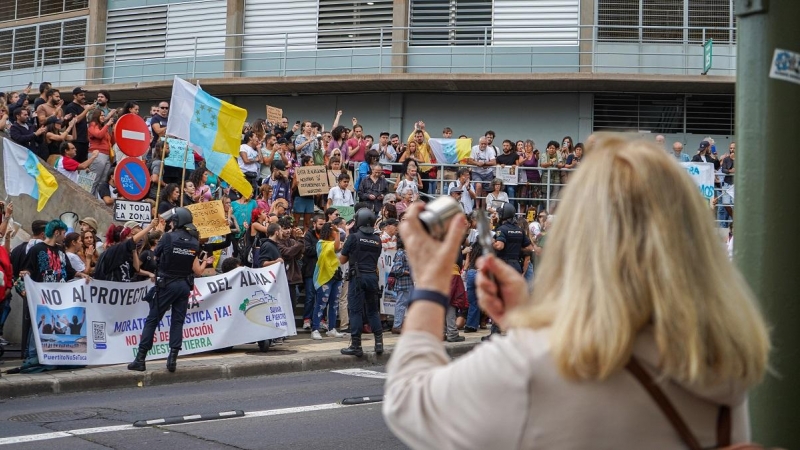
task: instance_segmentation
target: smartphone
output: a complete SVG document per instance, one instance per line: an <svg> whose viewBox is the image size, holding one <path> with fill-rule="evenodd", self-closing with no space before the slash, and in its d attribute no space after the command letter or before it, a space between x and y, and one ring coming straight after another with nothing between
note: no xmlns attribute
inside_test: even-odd
<svg viewBox="0 0 800 450"><path fill-rule="evenodd" d="M33 84L32 80L31 82L28 83L27 88L31 88Z"/></svg>
<svg viewBox="0 0 800 450"><path fill-rule="evenodd" d="M299 121L297 121L294 123L298 125L302 122L298 120Z"/></svg>
<svg viewBox="0 0 800 450"><path fill-rule="evenodd" d="M206 251L202 251L199 258L201 261L207 259L208 257L208 253Z"/></svg>

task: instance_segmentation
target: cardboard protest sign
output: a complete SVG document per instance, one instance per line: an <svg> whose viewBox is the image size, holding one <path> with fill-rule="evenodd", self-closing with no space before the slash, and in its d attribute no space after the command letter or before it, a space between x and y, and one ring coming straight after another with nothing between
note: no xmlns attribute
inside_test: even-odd
<svg viewBox="0 0 800 450"><path fill-rule="evenodd" d="M79 186L83 188L85 191L90 192L97 175L95 172L85 171L80 171L78 177L78 182Z"/></svg>
<svg viewBox="0 0 800 450"><path fill-rule="evenodd" d="M266 108L267 122L274 124L280 123L283 116L283 110L280 108L274 107L267 105Z"/></svg>
<svg viewBox="0 0 800 450"><path fill-rule="evenodd" d="M185 207L191 211L193 218L193 224L197 229L201 238L207 238L213 236L226 235L230 232L230 228L226 220L222 201L216 201L197 203Z"/></svg>
<svg viewBox="0 0 800 450"><path fill-rule="evenodd" d="M295 174L298 180L298 188L300 196L305 196L323 194L327 194L330 188L328 179L327 170L324 166L305 166L295 168Z"/></svg>

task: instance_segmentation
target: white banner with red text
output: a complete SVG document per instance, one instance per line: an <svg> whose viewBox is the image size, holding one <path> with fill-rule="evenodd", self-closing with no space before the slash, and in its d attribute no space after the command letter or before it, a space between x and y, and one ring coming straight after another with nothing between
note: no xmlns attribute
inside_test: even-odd
<svg viewBox="0 0 800 450"><path fill-rule="evenodd" d="M134 359L149 310L145 297L153 285L150 281L124 283L120 282L74 280L67 283L36 283L26 276L25 283L39 361L43 364L56 365L97 365L125 363ZM197 278L189 297L189 303L183 330L182 355L193 354L268 339L296 335L296 330L285 270L281 263L259 269L239 268L223 275ZM171 321L171 311L167 311L156 329L153 347L148 354L148 359L165 358L169 352L169 333Z"/></svg>

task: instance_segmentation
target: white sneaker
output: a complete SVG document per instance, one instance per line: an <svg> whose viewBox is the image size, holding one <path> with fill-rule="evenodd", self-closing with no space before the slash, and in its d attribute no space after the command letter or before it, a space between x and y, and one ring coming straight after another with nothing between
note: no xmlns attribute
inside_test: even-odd
<svg viewBox="0 0 800 450"><path fill-rule="evenodd" d="M319 331L318 330L314 330L311 334L311 338L314 340L322 340L322 337Z"/></svg>
<svg viewBox="0 0 800 450"><path fill-rule="evenodd" d="M310 319L305 319L303 325L303 330L307 330L311 329L311 323Z"/></svg>
<svg viewBox="0 0 800 450"><path fill-rule="evenodd" d="M326 333L326 335L329 337L342 338L346 335L343 333L338 332L335 328L333 328Z"/></svg>

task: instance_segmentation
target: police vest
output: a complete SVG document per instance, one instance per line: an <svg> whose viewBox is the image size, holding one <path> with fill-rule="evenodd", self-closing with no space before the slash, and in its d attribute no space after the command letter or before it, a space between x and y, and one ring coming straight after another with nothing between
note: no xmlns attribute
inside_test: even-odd
<svg viewBox="0 0 800 450"><path fill-rule="evenodd" d="M355 265L359 273L377 273L377 265L382 249L380 238L374 234L367 234L359 230L349 238L356 239L354 249L350 255L349 260L351 266Z"/></svg>
<svg viewBox="0 0 800 450"><path fill-rule="evenodd" d="M499 226L496 230L496 234L495 239L504 242L504 249L497 252L497 257L510 263L516 263L518 266L521 256L521 252L523 247L524 233L519 227L512 223L506 222Z"/></svg>
<svg viewBox="0 0 800 450"><path fill-rule="evenodd" d="M164 244L159 257L158 272L158 276L170 279L185 278L193 274L193 265L194 261L198 255L199 245L199 240L191 235L184 229L179 229L164 235L161 239L169 239Z"/></svg>

